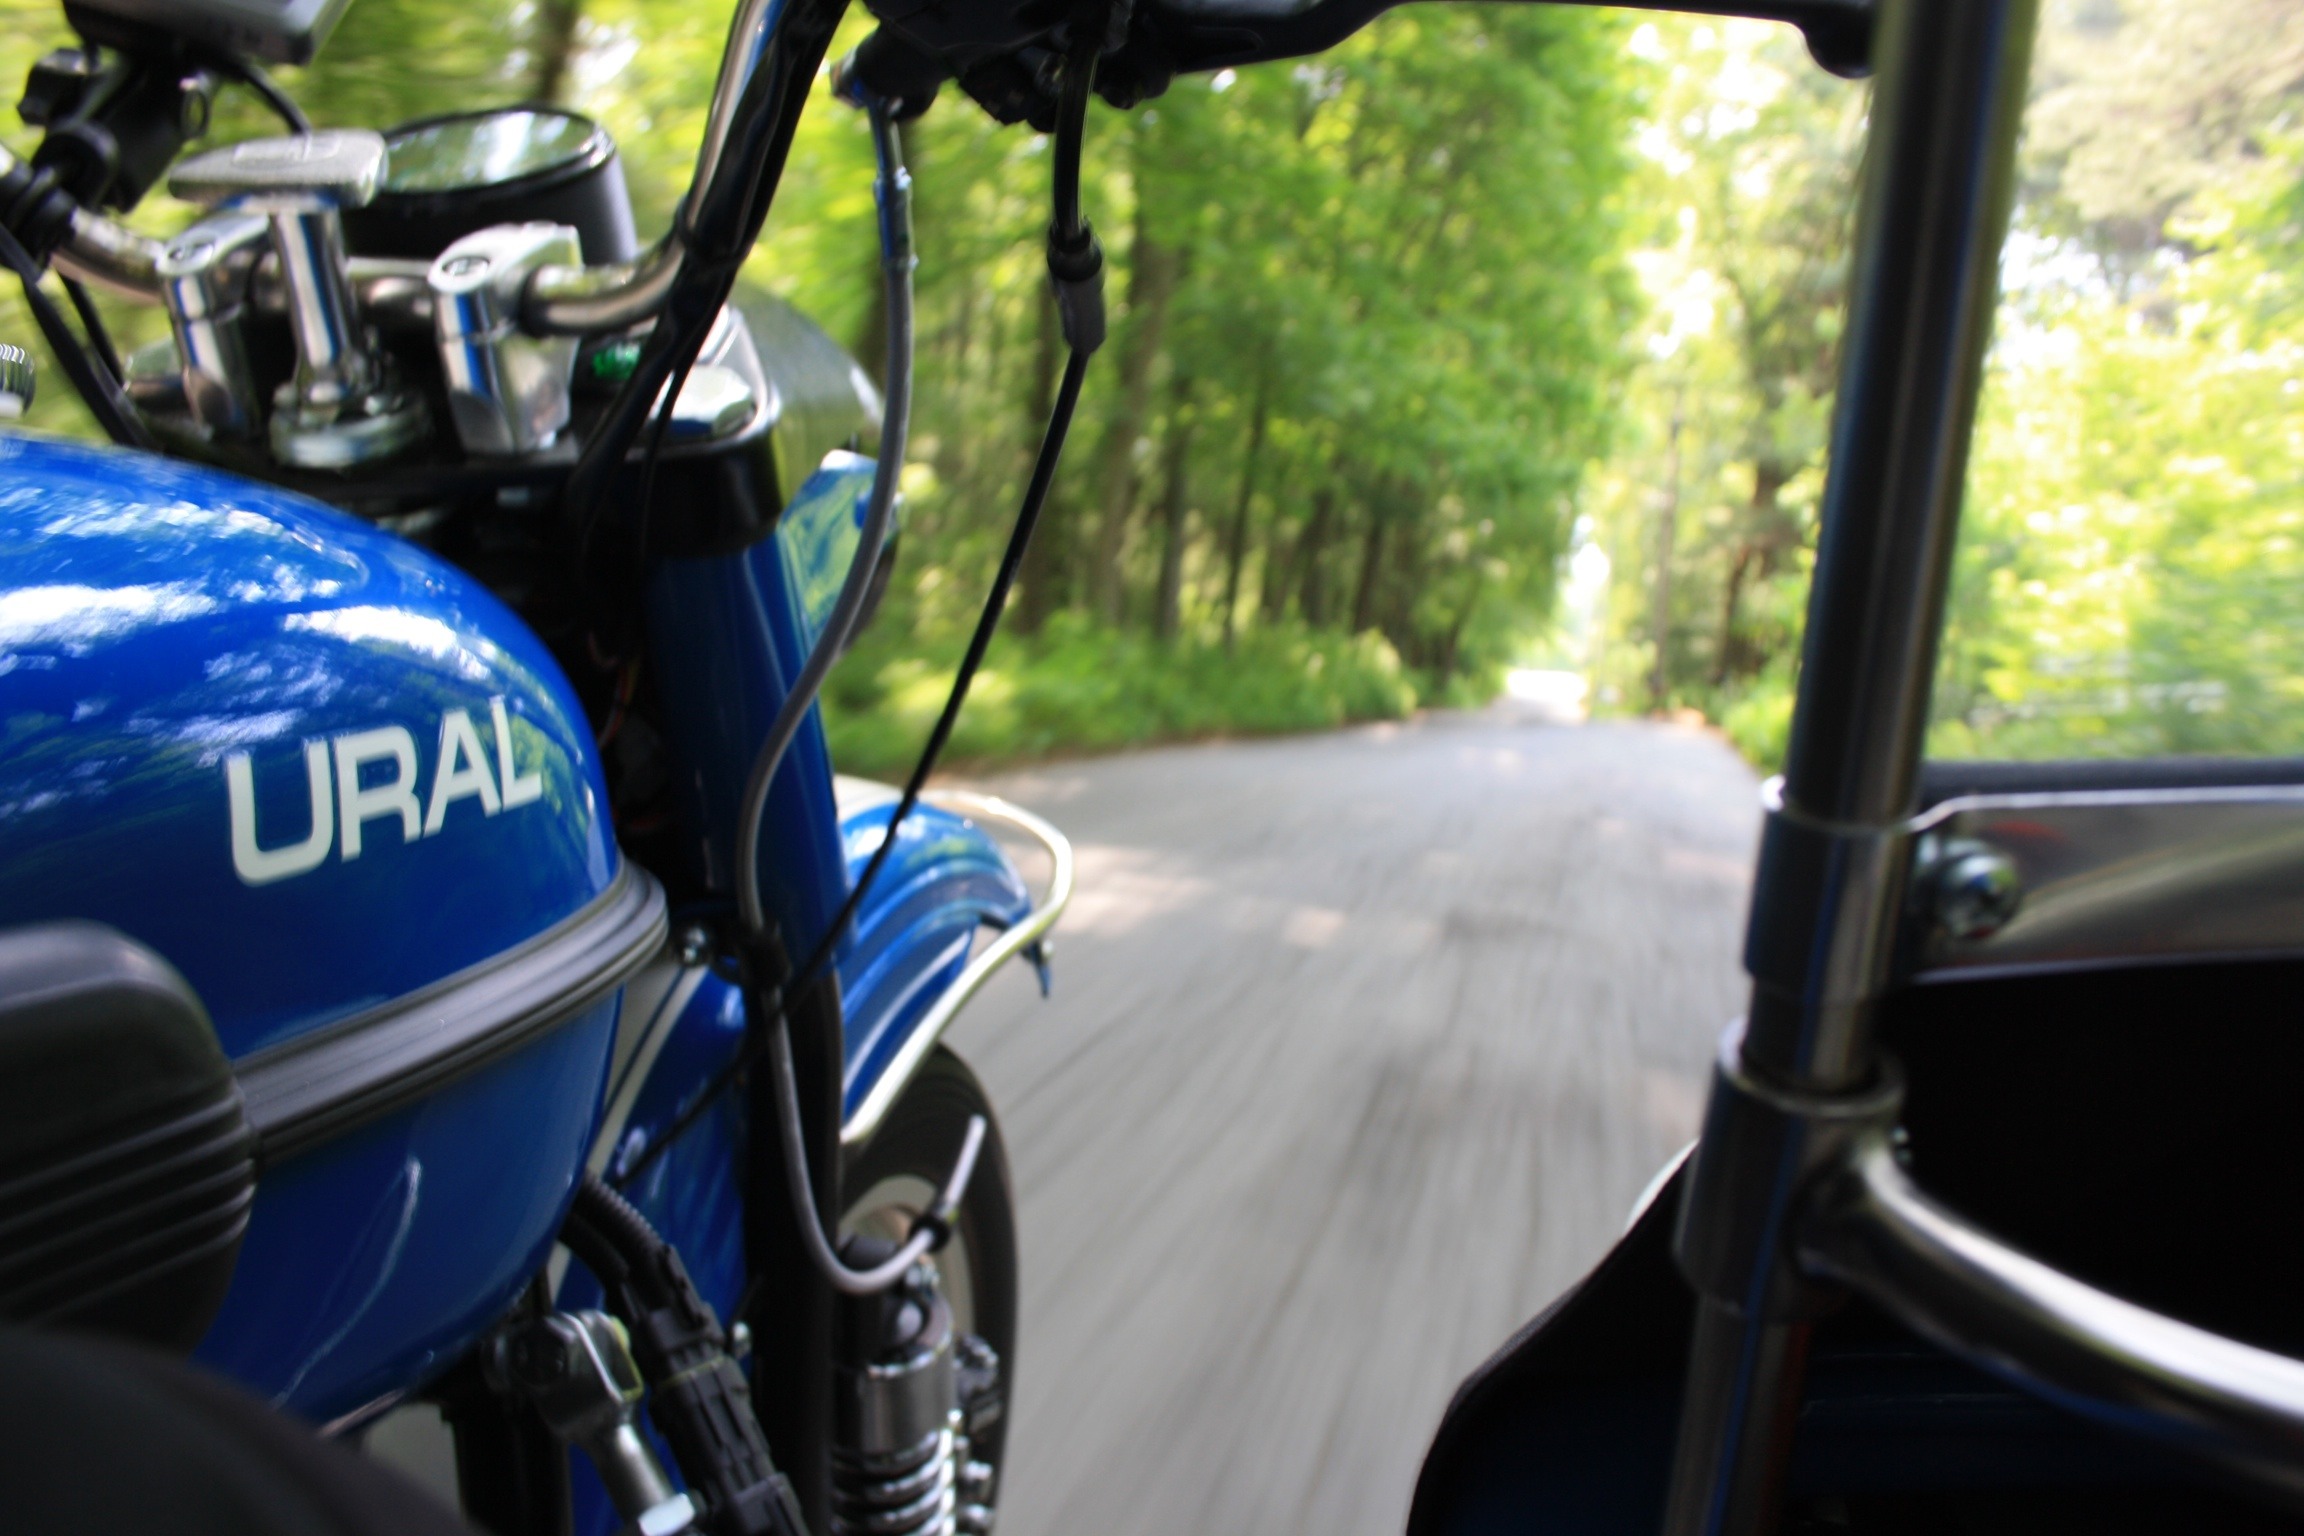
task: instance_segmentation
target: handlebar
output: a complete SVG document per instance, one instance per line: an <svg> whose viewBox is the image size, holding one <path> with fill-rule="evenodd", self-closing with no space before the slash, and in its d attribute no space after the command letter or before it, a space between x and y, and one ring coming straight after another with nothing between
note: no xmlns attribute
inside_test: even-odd
<svg viewBox="0 0 2304 1536"><path fill-rule="evenodd" d="M548 267L537 272L527 285L521 311L523 328L538 336L589 336L622 331L658 312L685 264L686 245L675 229L633 261L584 268Z"/></svg>
<svg viewBox="0 0 2304 1536"><path fill-rule="evenodd" d="M733 19L691 185L672 229L634 261L582 268L550 267L538 272L527 287L521 310L523 328L539 336L591 336L624 330L656 313L677 281L688 251L681 232L691 225L718 174L739 101L761 59L776 0L744 0Z"/></svg>
<svg viewBox="0 0 2304 1536"><path fill-rule="evenodd" d="M633 261L580 268L548 267L531 281L521 314L526 328L542 336L587 336L621 331L651 316L662 303L681 267L686 249L675 231ZM52 255L52 264L65 275L133 300L161 303L164 287L158 269L167 245L100 214L82 208L73 213L67 235ZM427 280L428 261L354 256L348 260L349 276L363 314L393 327L430 325L433 303ZM276 258L268 253L255 268L252 293L258 308L269 315L286 314L287 301ZM21 162L0 144L0 176L5 176Z"/></svg>

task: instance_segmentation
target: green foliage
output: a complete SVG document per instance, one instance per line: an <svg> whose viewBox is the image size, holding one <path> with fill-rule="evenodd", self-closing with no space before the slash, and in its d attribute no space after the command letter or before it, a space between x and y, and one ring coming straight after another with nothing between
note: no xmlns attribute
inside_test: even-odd
<svg viewBox="0 0 2304 1536"><path fill-rule="evenodd" d="M1623 266L1628 124L1645 68L1625 55L1623 23L1579 8L1409 7L1315 60L1183 80L1143 110L1092 117L1087 198L1109 254L1113 325L1010 622L1031 641L1009 647L970 717L961 750L979 756L1218 731L1283 729L1398 713L1417 693L1471 697L1549 622L1558 570L1589 463L1613 432L1633 290ZM1048 145L1026 129L1000 128L951 88L936 109L904 131L916 185L920 359L901 598L884 622L872 687L850 696L841 738L866 759L916 723L905 671L957 651L1013 515L1059 361L1041 259ZM378 125L553 92L618 135L644 235L666 221L691 168L726 28L726 8L651 0L359 0L315 66L283 77L320 123ZM880 372L882 324L865 124L822 94L797 136L776 214L743 279L796 299ZM0 81L67 36L52 0L1 0ZM226 92L218 127L226 138L274 131L242 92ZM190 212L158 196L139 215L154 229L181 225ZM85 431L69 406L42 404L41 425ZM0 331L30 335L12 299L0 301ZM157 333L156 317L112 310L136 337ZM869 28L859 9L833 47L837 56Z"/></svg>
<svg viewBox="0 0 2304 1536"><path fill-rule="evenodd" d="M1592 667L1603 708L1702 711L1761 766L1779 763L1788 731L1793 668L1809 572L1842 313L1850 220L1867 93L1818 72L1793 34L1758 23L1661 18L1636 34L1637 50L1654 59L1664 79L1634 137L1643 157L1635 192L1649 216L1632 259L1649 303L1640 338L1645 355L1627 390L1624 435L1594 479L1592 542L1606 553L1612 579Z"/></svg>
<svg viewBox="0 0 2304 1536"><path fill-rule="evenodd" d="M1010 622L1026 634L1128 633L1192 648L1269 627L1343 636L1375 632L1434 688L1492 671L1545 622L1586 462L1609 432L1627 287L1619 265L1623 130L1631 82L1618 24L1585 13L1421 6L1392 15L1317 62L1178 80L1167 95L1127 118L1099 113L1092 123L1089 200L1110 253L1114 322ZM1036 241L1044 220L1044 146L955 102L938 107L907 138L920 192L921 387L905 563L917 590L911 641L932 650L969 620L1013 511L1058 363ZM839 122L795 152L839 173L804 177L820 201L796 203L775 280L805 305L853 328L868 361L875 322L861 135Z"/></svg>
<svg viewBox="0 0 2304 1536"><path fill-rule="evenodd" d="M2304 626L2304 320L2291 299L2304 273L2266 258L2283 226L2278 206L2304 165L2289 143L2249 195L2200 193L2182 227L2195 254L2162 275L2145 298L2124 300L2104 291L2040 296L2010 329L1981 420L1950 629L1935 704L1934 750L1947 755L2090 756L2304 752L2304 679L2295 644Z"/></svg>
<svg viewBox="0 0 2304 1536"><path fill-rule="evenodd" d="M1772 768L1782 765L1788 745L1794 698L1794 671L1789 655L1777 658L1766 670L1747 680L1733 691L1723 690L1713 697L1719 727L1745 758L1755 765Z"/></svg>
<svg viewBox="0 0 2304 1536"><path fill-rule="evenodd" d="M2031 89L2015 221L1973 453L1929 746L1936 756L2069 757L2304 752L2304 677L2294 637L2304 632L2304 11L2281 0L2048 0ZM1732 24L1680 23L1642 36L1669 73L1642 143L1642 186L1666 220L1631 258L1651 297L1649 361L1631 380L1623 450L1596 476L1594 541L1613 562L1598 680L1622 707L1701 708L1759 765L1779 765L1787 739L1832 377L1857 125L1854 97L1801 70L1782 42Z"/></svg>
<svg viewBox="0 0 2304 1536"><path fill-rule="evenodd" d="M1170 646L1069 614L1054 619L1037 637L1001 637L990 652L956 728L947 760L963 763L998 763L1062 752L1110 750L1154 741L1299 731L1406 716L1418 703L1417 691L1390 645L1372 631L1355 637L1312 632L1293 624L1260 625L1227 650L1218 642L1193 638ZM957 648L924 649L900 631L868 635L837 672L825 705L834 757L849 771L899 776L910 767L946 698Z"/></svg>
<svg viewBox="0 0 2304 1536"><path fill-rule="evenodd" d="M2304 631L2304 226L2297 200L2304 183L2304 14L2250 0L2220 0L2217 12L2142 0L2111 20L2071 5L2053 9L2035 87L2036 133L1977 441L1930 743L1937 755L2021 758L2304 752L2304 678L2295 638Z"/></svg>

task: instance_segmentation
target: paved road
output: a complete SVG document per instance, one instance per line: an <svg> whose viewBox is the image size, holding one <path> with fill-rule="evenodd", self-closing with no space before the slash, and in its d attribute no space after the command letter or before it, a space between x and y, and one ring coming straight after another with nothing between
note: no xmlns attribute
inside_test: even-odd
<svg viewBox="0 0 2304 1536"><path fill-rule="evenodd" d="M1424 1446L1458 1378L1600 1255L1653 1171L1694 1132L1712 1037L1741 1004L1736 954L1757 819L1753 775L1715 739L1661 724L1556 725L1492 712L1274 742L1181 748L1052 767L987 784L1064 826L1080 850L1079 893L1058 945L1056 998L1042 1005L1021 969L997 980L953 1033L1001 1106L1023 1208L1024 1328L1002 1529L1011 1536L1375 1536L1400 1530Z"/></svg>

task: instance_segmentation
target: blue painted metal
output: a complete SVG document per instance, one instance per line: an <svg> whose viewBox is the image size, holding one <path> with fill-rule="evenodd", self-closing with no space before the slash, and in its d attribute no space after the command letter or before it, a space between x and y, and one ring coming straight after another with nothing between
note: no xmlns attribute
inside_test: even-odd
<svg viewBox="0 0 2304 1536"><path fill-rule="evenodd" d="M779 518L775 536L776 554L785 574L796 624L806 647L813 646L831 612L848 573L865 521L876 461L851 452L834 451L800 488Z"/></svg>
<svg viewBox="0 0 2304 1536"><path fill-rule="evenodd" d="M819 633L854 553L874 462L851 453L834 453L785 508L773 538L733 556L662 562L650 580L648 609L659 684L703 849L707 883L729 890L742 795L751 757ZM1029 910L1029 892L995 844L962 819L924 805L906 821L895 852L835 953L846 1015L845 1093L852 1108L939 989L964 965L968 943L980 923L1006 924ZM761 833L765 904L796 956L814 945L885 829L888 806L866 807L842 821L819 710L811 710L772 789Z"/></svg>
<svg viewBox="0 0 2304 1536"><path fill-rule="evenodd" d="M499 1317L542 1266L566 1211L597 1112L617 1005L612 998L520 1052L412 1107L263 1173L249 1234L224 1309L197 1351L198 1358L315 1422L326 1423L383 1403L447 1366Z"/></svg>
<svg viewBox="0 0 2304 1536"><path fill-rule="evenodd" d="M923 801L897 831L895 846L858 912L852 938L840 960L844 1018L843 1110L853 1113L922 1015L964 967L979 926L1006 927L1031 912L1031 893L1012 863L987 834L967 818ZM897 798L892 791L879 795L853 795L840 829L851 880L855 878L883 840Z"/></svg>
<svg viewBox="0 0 2304 1536"><path fill-rule="evenodd" d="M607 888L617 868L600 769L584 714L542 643L477 583L400 540L305 500L201 468L23 436L0 435L0 926L74 916L111 924L154 948L184 972L208 1006L228 1055L241 1058L493 958L573 914ZM569 1196L597 1109L617 1004L610 998L577 1021L423 1103L264 1173L233 1291L201 1354L294 1410L325 1421L414 1384L495 1317L541 1260Z"/></svg>
<svg viewBox="0 0 2304 1536"><path fill-rule="evenodd" d="M618 859L605 819L606 793L584 715L547 650L483 587L403 541L303 499L190 465L20 436L0 434L0 926L74 916L110 923L157 950L185 973L208 1007L229 1055L239 1057L490 958L577 911L608 886ZM414 752L415 839L396 810L362 820L355 854L335 778L346 737L399 729ZM312 869L251 885L234 855L229 779L235 758L247 754L258 851L277 854L314 831L307 745L322 766L320 794L336 812ZM532 785L533 799L489 814L479 792L444 799L433 835L422 831L442 765L443 722L455 714L472 727L445 786L501 780L495 703L502 701L516 782ZM401 768L387 756L359 770L371 793Z"/></svg>
<svg viewBox="0 0 2304 1536"><path fill-rule="evenodd" d="M718 892L732 890L737 832L751 759L806 658L823 609L811 620L794 573L816 573L844 521L852 549L854 507L870 486L871 462L837 454L802 486L780 518L776 535L733 555L660 561L647 580L646 609L654 671L687 800L686 815L700 842L706 883ZM830 764L819 710L811 710L791 746L769 796L762 827L763 904L796 952L809 947L824 932L847 889Z"/></svg>
<svg viewBox="0 0 2304 1536"><path fill-rule="evenodd" d="M114 924L182 968L209 1006L229 1055L242 1058L491 958L575 912L606 888L618 865L602 776L583 711L543 645L480 585L399 539L293 495L166 460L0 435L0 926L74 915ZM200 1357L320 1422L357 1415L419 1384L470 1344L544 1263L605 1098L635 1079L615 1154L626 1159L653 1141L742 1045L742 996L720 976L689 972L646 1059L611 1060L615 999L507 1060L264 1175L238 1277ZM820 630L855 548L872 461L835 453L786 508L775 537L729 557L661 562L645 593L655 668L711 883L726 888L749 758ZM996 843L963 817L923 804L908 821L837 959L845 1006L847 1103L853 1108L965 959L978 928L1021 919L1030 894ZM763 849L767 905L791 937L812 944L886 832L893 792L836 796L820 715L811 712L769 802ZM731 1094L629 1191L725 1317L744 1292L745 1102ZM579 1497L578 1532L612 1530L614 1516L594 1488ZM578 1267L563 1282L563 1304L586 1305L598 1291Z"/></svg>

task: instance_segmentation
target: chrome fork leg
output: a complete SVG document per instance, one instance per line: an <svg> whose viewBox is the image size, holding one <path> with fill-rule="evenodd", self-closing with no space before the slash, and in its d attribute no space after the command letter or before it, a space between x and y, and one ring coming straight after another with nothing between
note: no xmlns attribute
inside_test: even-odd
<svg viewBox="0 0 2304 1536"><path fill-rule="evenodd" d="M1665 1536L1757 1536L1773 1527L1779 1507L1810 1327L1804 1322L1748 1324L1723 1304L1706 1297L1699 1302L1664 1528Z"/></svg>
<svg viewBox="0 0 2304 1536"><path fill-rule="evenodd" d="M1793 1242L1812 1180L1841 1166L1857 1135L1893 1124L1898 1090L1872 1039L1875 1010L1892 985L1906 898L1919 763L1976 399L1991 319L2037 0L1881 0L1873 44L1879 73L1855 243L1831 449L1785 774L1764 831L1744 960L1755 981L1747 1024L1732 1032L1720 1059L1678 1235L1678 1261L1700 1299L1665 1525L1669 1536L1757 1536L1771 1528L1789 1457L1815 1297L1793 1259Z"/></svg>

